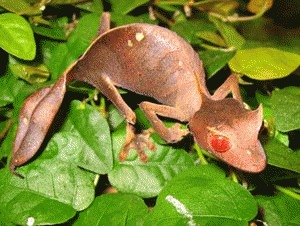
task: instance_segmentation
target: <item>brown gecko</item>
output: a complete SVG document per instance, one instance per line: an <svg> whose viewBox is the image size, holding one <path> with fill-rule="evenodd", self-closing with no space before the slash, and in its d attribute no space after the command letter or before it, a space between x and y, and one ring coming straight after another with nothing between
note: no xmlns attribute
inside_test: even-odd
<svg viewBox="0 0 300 226"><path fill-rule="evenodd" d="M238 85L237 77L233 74L211 95L208 91L205 84L205 73L202 63L198 55L186 41L175 33L165 28L155 25L136 23L110 29L110 17L108 13L104 13L99 31L99 35L92 43L82 57L67 69L54 85L41 89L27 98L20 112L19 127L14 144L10 168L15 173L15 167L25 164L38 150L60 106L66 90L66 85L74 80L81 80L94 86L114 104L130 125L136 123L135 113L123 100L116 87L120 87L139 94L152 97L160 103L142 102L138 105L150 122L154 130L165 140L171 144L179 141L190 132L198 144L216 157L241 170L251 172L260 172L266 167L266 157L263 149L258 139L258 135L262 122L262 105L255 110L248 110L244 108ZM188 122L189 129L180 129L181 123L177 123L168 129L158 116L168 117L183 122ZM231 92L234 98L225 98Z"/></svg>

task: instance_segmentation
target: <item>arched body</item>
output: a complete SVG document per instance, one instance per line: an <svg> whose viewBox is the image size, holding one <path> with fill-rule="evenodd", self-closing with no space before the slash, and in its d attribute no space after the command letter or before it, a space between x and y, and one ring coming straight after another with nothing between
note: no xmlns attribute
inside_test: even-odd
<svg viewBox="0 0 300 226"><path fill-rule="evenodd" d="M21 110L17 135L14 144L10 170L15 173L15 167L26 163L37 151L42 143L66 92L66 85L73 80L85 81L98 89L118 108L129 124L135 124L135 114L122 98L117 89L119 87L156 99L160 103L143 102L139 105L155 130L162 138L171 143L177 142L189 132L194 136L196 142L205 149L220 159L235 167L248 172L260 172L266 167L266 157L258 138L258 133L262 123L262 106L253 111L244 108L240 94L236 76L232 75L217 89L213 95L209 94L205 85L205 75L201 60L198 55L189 44L175 33L165 28L148 24L132 24L112 29L109 28L109 14L104 13L98 37L93 42L81 58L68 68L53 86L46 87L31 95L25 102ZM168 129L158 116L168 117L182 122L188 121L190 130L181 129L179 123ZM225 98L231 91L234 98ZM143 139L139 138L137 143L141 143Z"/></svg>
<svg viewBox="0 0 300 226"><path fill-rule="evenodd" d="M147 96L152 97L162 104L175 107L185 115L186 120L189 120L196 111L200 109L202 96L199 92L199 86L203 87L205 91L204 95L208 95L205 86L205 73L200 59L198 55L188 43L175 33L165 28L156 25L146 24L132 24L109 30L97 38L73 68L69 71L69 75L78 80L83 80L93 85L102 91L102 82L99 77L107 76L113 85Z"/></svg>

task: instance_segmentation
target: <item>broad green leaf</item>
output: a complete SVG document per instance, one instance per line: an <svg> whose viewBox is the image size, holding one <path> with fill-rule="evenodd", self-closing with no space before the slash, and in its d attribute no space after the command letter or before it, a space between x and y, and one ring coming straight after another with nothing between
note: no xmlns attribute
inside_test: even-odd
<svg viewBox="0 0 300 226"><path fill-rule="evenodd" d="M24 81L21 81L16 78L11 72L12 71L8 71L5 75L0 77L0 87L3 87L1 88L0 97L0 107L13 103L16 99L17 95L18 97L22 96L24 97L19 99L21 100L24 100L25 96L27 96L29 94L27 90L27 92L23 92L21 91L26 91L28 86L26 85Z"/></svg>
<svg viewBox="0 0 300 226"><path fill-rule="evenodd" d="M216 30L211 24L204 20L200 19L196 20L192 20L182 21L176 23L171 27L172 31L174 31L188 42L192 44L200 44L202 41L197 37L198 32L215 32Z"/></svg>
<svg viewBox="0 0 300 226"><path fill-rule="evenodd" d="M78 8L86 10L90 12L99 13L103 12L103 6L102 1L94 0L89 2L84 2L80 4L76 4L76 8L77 6Z"/></svg>
<svg viewBox="0 0 300 226"><path fill-rule="evenodd" d="M257 14L261 14L263 13L272 7L273 4L273 0L250 0L248 4L247 5L248 10L253 13Z"/></svg>
<svg viewBox="0 0 300 226"><path fill-rule="evenodd" d="M188 3L188 0L161 0L157 2L154 3L157 4L158 6L161 5L184 5Z"/></svg>
<svg viewBox="0 0 300 226"><path fill-rule="evenodd" d="M50 1L46 1L46 4L54 5L65 4L63 5L70 4L75 4L87 1L85 0L52 0ZM28 0L30 2L35 3L39 3L42 1L40 0Z"/></svg>
<svg viewBox="0 0 300 226"><path fill-rule="evenodd" d="M266 222L268 226L286 226L284 225L292 226L296 226L300 225L300 201L292 198L282 193L279 193L275 196L259 196L256 198L258 202L259 207L262 208L263 218L265 222Z"/></svg>
<svg viewBox="0 0 300 226"><path fill-rule="evenodd" d="M118 13L112 12L111 13L111 20L115 26L113 27L116 27L133 23L143 23L156 24L157 22L150 19L149 16L148 12L144 14L137 16L139 17L128 15L123 15Z"/></svg>
<svg viewBox="0 0 300 226"><path fill-rule="evenodd" d="M194 3L194 6L203 11L207 11L211 13L215 13L220 15L227 16L231 14L232 14L233 10L237 8L239 4L237 1L233 0L207 0L205 1L198 1Z"/></svg>
<svg viewBox="0 0 300 226"><path fill-rule="evenodd" d="M272 107L273 113L274 111L275 124L277 129L283 132L286 132L298 129L300 128L300 88L298 87L294 87L290 86L280 90L275 90L272 94L271 101Z"/></svg>
<svg viewBox="0 0 300 226"><path fill-rule="evenodd" d="M247 40L243 48L245 49L249 49L265 47L275 48L281 50L288 52L293 53L300 55L300 38L299 40L300 33L300 29L295 29L283 26L281 26L271 18L261 17L258 19L239 24L239 29L244 38Z"/></svg>
<svg viewBox="0 0 300 226"><path fill-rule="evenodd" d="M147 213L147 207L142 199L138 197L133 195L123 194L106 194L100 196L96 198L91 206L87 209L79 214L78 220L75 222L74 226L97 225L101 222L101 225L142 225L143 219Z"/></svg>
<svg viewBox="0 0 300 226"><path fill-rule="evenodd" d="M2 157L7 157L11 155L11 152L14 139L16 134L17 128L17 123L15 122L10 125L10 128L5 137L2 141L0 145L0 159L4 158ZM13 120L13 117L12 119L9 120Z"/></svg>
<svg viewBox="0 0 300 226"><path fill-rule="evenodd" d="M64 17L54 20L49 20L45 21L49 24L43 24L37 23L33 25L32 26L33 31L38 34L43 36L48 37L55 40L61 40L63 41L67 39L66 30L65 28L64 30L64 26L66 26L68 22L68 18Z"/></svg>
<svg viewBox="0 0 300 226"><path fill-rule="evenodd" d="M239 73L244 74L253 79L260 80L264 80L277 79L282 78L287 76L295 70L300 64L300 55L280 50L273 48L265 48L261 48L247 49L242 50L238 50L233 58L229 61L229 65L232 70Z"/></svg>
<svg viewBox="0 0 300 226"><path fill-rule="evenodd" d="M156 205L147 217L144 225L150 225L223 225L221 226L243 225L247 226L249 221L253 219L257 213L256 201L248 191L238 184L225 178L224 176L209 165L191 168L187 171L180 174L167 184L158 197Z"/></svg>
<svg viewBox="0 0 300 226"><path fill-rule="evenodd" d="M149 2L149 0L125 0L121 1L117 0L111 0L110 2L112 6L112 11L116 13L124 15L128 13L134 9L144 4Z"/></svg>
<svg viewBox="0 0 300 226"><path fill-rule="evenodd" d="M209 31L200 31L196 33L197 37L198 37L206 41L218 46L222 47L226 47L226 44L223 38L218 35L217 33Z"/></svg>
<svg viewBox="0 0 300 226"><path fill-rule="evenodd" d="M94 174L80 169L78 166L82 143L77 137L69 133L58 133L50 140L45 150L43 151L41 156L33 161L17 169L19 173L25 177L25 179L21 179L15 176L12 177L13 181L10 183L19 188L38 193L50 199L57 200L70 206L77 210L82 210L88 207L94 199L94 187L93 180Z"/></svg>
<svg viewBox="0 0 300 226"><path fill-rule="evenodd" d="M274 114L272 110L271 97L271 96L266 95L258 91L257 91L255 95L256 98L258 102L263 104L263 117L264 119L268 119L273 120L274 116Z"/></svg>
<svg viewBox="0 0 300 226"><path fill-rule="evenodd" d="M268 164L275 166L293 171L300 173L300 151L294 151L289 148L285 145L280 142L276 139L273 139L264 145L264 150L265 149L268 160Z"/></svg>
<svg viewBox="0 0 300 226"><path fill-rule="evenodd" d="M207 50L200 53L200 57L203 62L205 69L207 77L210 78L224 67L228 62L234 55L236 53L233 51L228 51L230 52L221 51Z"/></svg>
<svg viewBox="0 0 300 226"><path fill-rule="evenodd" d="M0 172L0 204L0 212L4 219L5 217L5 225L9 225L10 222L15 224L22 225L26 225L30 221L34 221L34 225L40 225L57 224L62 223L73 217L77 213L71 206L59 201L50 198L46 195L41 192L37 190L35 191L30 189L31 184L26 185L26 179L21 179L12 174L6 169L2 169ZM46 186L45 184L35 184L34 187L39 187ZM60 186L62 186L64 182L62 179L61 182ZM51 179L57 180L59 177L55 178L55 177ZM40 182L45 183L42 179Z"/></svg>
<svg viewBox="0 0 300 226"><path fill-rule="evenodd" d="M165 11L175 13L176 11L176 16L182 16L182 13L178 11L178 7L176 6L180 5L184 6L185 5L187 1L185 0L179 1L181 0L177 1L171 1L173 2L166 0L168 1L163 1L159 0L161 1L154 2L155 6L156 6ZM185 19L185 16L184 17Z"/></svg>
<svg viewBox="0 0 300 226"><path fill-rule="evenodd" d="M50 77L50 73L45 65L40 63L32 62L21 61L14 57L10 56L9 59L9 68L15 76L20 78L26 81L31 84L35 84L42 83L46 82L49 78Z"/></svg>
<svg viewBox="0 0 300 226"><path fill-rule="evenodd" d="M243 45L245 42L245 40L237 31L231 24L223 22L220 20L213 17L210 17L210 19L214 24L224 39L227 45L227 47L231 47L235 49L240 49Z"/></svg>
<svg viewBox="0 0 300 226"><path fill-rule="evenodd" d="M108 121L110 125L113 130L117 129L119 126L123 126L122 125L125 121L124 117L121 115L117 108L113 105L109 105L107 112Z"/></svg>
<svg viewBox="0 0 300 226"><path fill-rule="evenodd" d="M20 15L21 14L32 15L41 13L41 9L37 7L32 7L31 4L27 3L29 2L25 0L1 0L0 3L0 7L1 7L9 11Z"/></svg>
<svg viewBox="0 0 300 226"><path fill-rule="evenodd" d="M39 83L43 83L47 81L49 79L50 75L50 74L46 66L42 64L36 65L23 64L17 63L19 64L11 64L10 67L15 76L19 77L31 84Z"/></svg>
<svg viewBox="0 0 300 226"><path fill-rule="evenodd" d="M87 104L85 104L79 101L72 101L70 111L66 122L64 126L63 131L72 132L80 141L79 166L85 169L101 174L106 174L112 169L113 165L113 161L111 141L110 132L108 124L106 120L99 111Z"/></svg>
<svg viewBox="0 0 300 226"><path fill-rule="evenodd" d="M115 158L115 164L113 170L108 175L110 183L120 191L120 192L136 194L142 197L152 197L157 195L165 185L169 181L176 175L194 165L192 158L184 151L186 150L172 148L171 146L164 146L154 143L156 147L155 151L149 151L146 147L145 152L149 159L146 163L142 162L138 157L136 150L131 150L125 161L121 162L119 160L119 154L124 144L126 135L125 127L113 132L113 146ZM154 142L151 138L150 141Z"/></svg>
<svg viewBox="0 0 300 226"><path fill-rule="evenodd" d="M26 20L22 17L15 14L9 13L5 13L0 15L0 33L2 34L0 38L0 48L2 48L9 53L19 58L26 60L30 60L34 59L36 52L36 46L32 30L30 26Z"/></svg>

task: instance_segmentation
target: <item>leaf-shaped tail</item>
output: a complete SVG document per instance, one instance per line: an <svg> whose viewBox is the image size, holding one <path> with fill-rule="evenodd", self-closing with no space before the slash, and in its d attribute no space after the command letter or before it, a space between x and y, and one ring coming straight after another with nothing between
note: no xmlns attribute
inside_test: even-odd
<svg viewBox="0 0 300 226"><path fill-rule="evenodd" d="M15 167L22 165L31 159L40 147L53 120L62 102L64 95L66 91L66 74L63 74L56 82L55 84L41 89L27 98L20 112L19 120L19 124L16 137L13 145L13 149L12 156L10 164L10 168L13 173L20 176L15 170Z"/></svg>

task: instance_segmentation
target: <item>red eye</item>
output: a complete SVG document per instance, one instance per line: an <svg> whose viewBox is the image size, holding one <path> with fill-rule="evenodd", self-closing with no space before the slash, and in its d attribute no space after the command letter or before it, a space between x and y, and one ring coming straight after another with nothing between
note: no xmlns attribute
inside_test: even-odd
<svg viewBox="0 0 300 226"><path fill-rule="evenodd" d="M210 146L215 150L213 151L221 152L225 152L229 150L230 148L231 150L231 144L228 138L224 136L220 135L213 135L210 141Z"/></svg>

